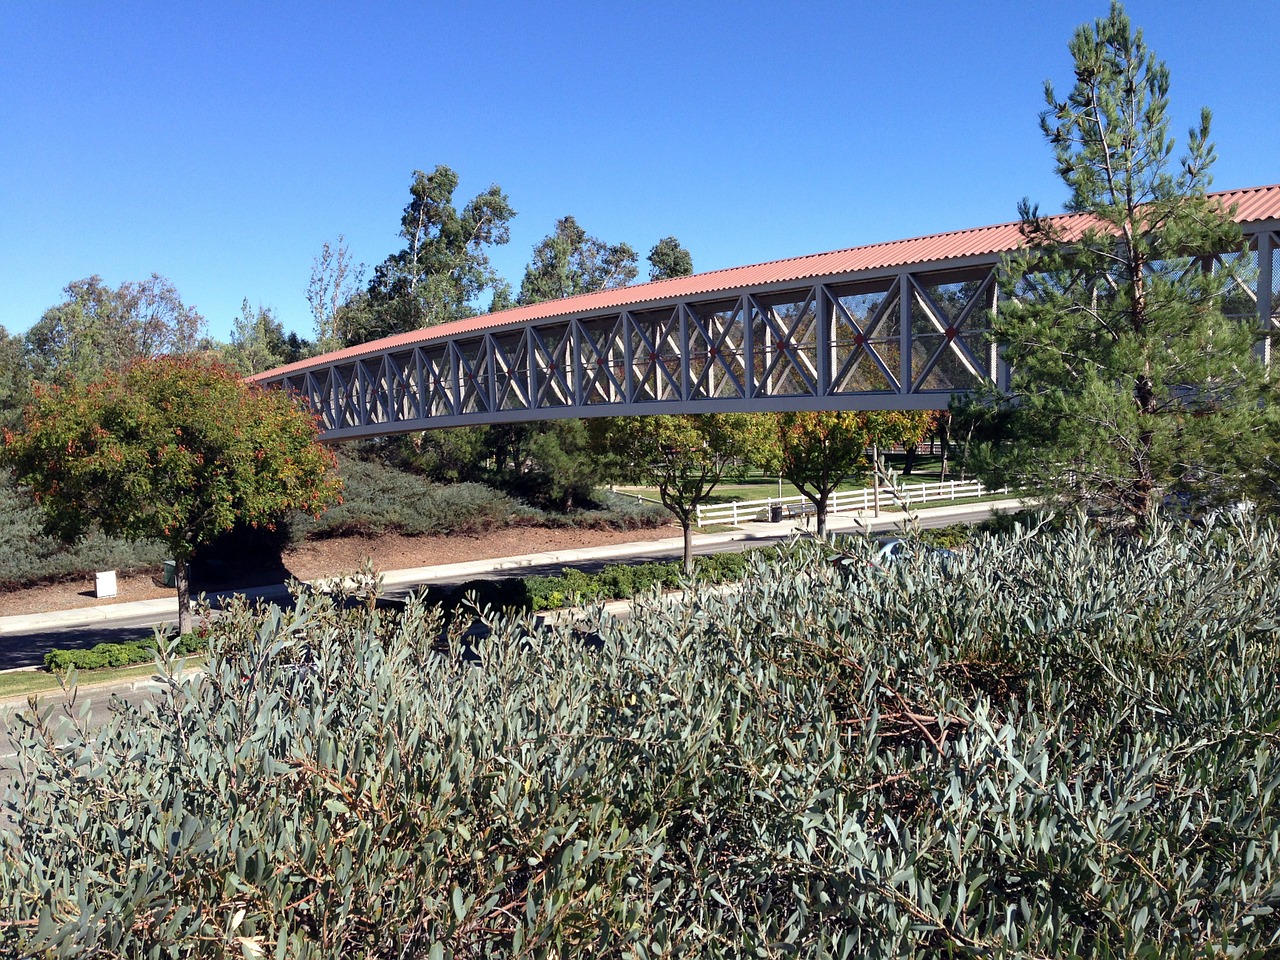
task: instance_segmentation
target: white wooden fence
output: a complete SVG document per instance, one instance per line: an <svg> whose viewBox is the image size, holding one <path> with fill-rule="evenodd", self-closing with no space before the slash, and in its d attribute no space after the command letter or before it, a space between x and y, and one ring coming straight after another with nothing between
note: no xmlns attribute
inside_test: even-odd
<svg viewBox="0 0 1280 960"><path fill-rule="evenodd" d="M697 506L697 525L769 520L773 506L780 506L785 517L793 518L815 513L814 505L806 497L792 496ZM880 502L883 507L889 507L900 501L912 506L930 503L1008 493L1008 487L992 490L984 487L978 480L968 481L946 481L897 486L896 494L884 486L880 491ZM860 490L834 492L828 503L828 515L858 511L868 511L874 508L875 494L872 488Z"/></svg>

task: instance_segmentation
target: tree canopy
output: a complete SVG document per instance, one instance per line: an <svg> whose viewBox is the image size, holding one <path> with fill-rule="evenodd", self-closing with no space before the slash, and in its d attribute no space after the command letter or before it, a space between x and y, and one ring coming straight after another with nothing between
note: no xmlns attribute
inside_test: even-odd
<svg viewBox="0 0 1280 960"><path fill-rule="evenodd" d="M896 444L915 445L924 438L932 422L932 413L920 411L859 412L848 411L788 411L768 416L770 423L763 455L759 457L766 469L778 472L790 482L815 506L818 535L825 535L829 502L832 495L845 480L866 470L870 464L867 451L874 446L884 448Z"/></svg>
<svg viewBox="0 0 1280 960"><path fill-rule="evenodd" d="M694 271L691 253L673 236L667 236L652 247L647 258L650 265L649 280L654 281L691 275Z"/></svg>
<svg viewBox="0 0 1280 960"><path fill-rule="evenodd" d="M347 342L348 313L352 310L352 302L361 302L359 295L365 266L355 264L344 236L340 234L334 244L326 241L322 244L321 252L313 261L306 293L307 300L312 313L317 347L322 352L338 349Z"/></svg>
<svg viewBox="0 0 1280 960"><path fill-rule="evenodd" d="M180 626L184 633L190 628L188 562L195 549L240 522L273 525L290 509L318 513L337 498L340 488L331 451L316 444L316 424L285 393L252 387L218 364L196 359L161 358L138 361L95 382L38 388L20 430L5 430L0 461L12 468L18 482L31 488L50 532L70 542L95 525L106 534L130 540L153 539L166 543L177 563Z"/></svg>
<svg viewBox="0 0 1280 960"><path fill-rule="evenodd" d="M0 428L9 425L18 415L21 407L25 402L28 385L28 378L23 361L24 355L24 343L21 337L9 334L2 324L0 326Z"/></svg>
<svg viewBox="0 0 1280 960"><path fill-rule="evenodd" d="M474 315L478 300L486 290L500 299L506 299L505 284L489 264L488 249L509 241L509 221L516 215L502 189L495 184L472 199L459 211L452 202L459 180L453 169L440 164L429 174L417 169L410 187L410 199L402 214L400 234L406 245L376 267L365 294L349 304L341 333L346 343L350 344Z"/></svg>
<svg viewBox="0 0 1280 960"><path fill-rule="evenodd" d="M1028 249L1006 263L1003 303L992 330L1013 370L1012 395L999 401L1009 417L1003 441L983 449L985 468L1060 500L1078 503L1141 527L1152 507L1171 494L1201 500L1240 497L1274 462L1276 414L1264 368L1256 357L1256 317L1227 316L1223 308L1241 278L1242 261L1218 255L1243 248L1241 235L1229 212L1207 196L1213 158L1209 111L1204 109L1181 158L1174 162L1168 115L1169 74L1116 2L1107 17L1081 27L1070 42L1076 82L1063 99L1048 82L1041 129L1052 148L1057 170L1070 192L1067 211L1091 215L1091 225L1078 237L1065 236L1060 222L1044 217L1026 200L1020 209Z"/></svg>
<svg viewBox="0 0 1280 960"><path fill-rule="evenodd" d="M626 243L612 245L586 233L573 216L567 216L557 221L553 233L544 238L534 249L532 261L526 269L517 301L523 305L627 285L637 276L637 253Z"/></svg>
<svg viewBox="0 0 1280 960"><path fill-rule="evenodd" d="M255 310L246 298L242 303L240 316L234 320L229 343L221 346L221 353L229 367L244 377L302 359L314 346L293 332L286 333L272 308L259 305Z"/></svg>
<svg viewBox="0 0 1280 960"><path fill-rule="evenodd" d="M610 458L613 474L623 480L656 487L662 503L677 519L683 530L685 570L693 573L692 528L697 506L705 501L727 474L743 471L766 445L769 426L764 419L752 414L707 414L703 415L670 415L606 418L590 421L592 435L601 453Z"/></svg>
<svg viewBox="0 0 1280 960"><path fill-rule="evenodd" d="M172 281L154 273L141 282L128 281L113 289L97 275L69 283L64 289L66 300L47 310L25 335L27 362L32 378L41 382L63 384L76 380L92 380L108 370L118 370L134 359L194 352L199 347L204 318L193 308L184 303Z"/></svg>

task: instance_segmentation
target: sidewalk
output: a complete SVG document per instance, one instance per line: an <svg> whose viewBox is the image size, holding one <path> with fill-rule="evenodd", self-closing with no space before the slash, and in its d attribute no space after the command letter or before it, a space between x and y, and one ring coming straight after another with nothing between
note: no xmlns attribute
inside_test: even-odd
<svg viewBox="0 0 1280 960"><path fill-rule="evenodd" d="M420 584L458 581L489 576L510 576L528 568L555 567L681 551L683 542L680 536L652 541L506 557L382 572L384 587L391 589L406 589ZM80 626L99 626L143 616L162 616L177 609L174 597L162 598L32 614L0 617L0 637ZM740 523L735 533L695 534L694 548L737 541L776 541L812 531L812 517L807 525L802 521ZM874 533L896 530L905 517L897 511L883 513L880 518L842 514L827 518L830 533ZM993 502L960 504L920 509L914 514L922 523L942 521L951 516L968 514L981 507L988 512L1017 509L1021 502L1013 498ZM288 592L283 583L208 595L215 604L237 594L253 599L273 601L288 599Z"/></svg>

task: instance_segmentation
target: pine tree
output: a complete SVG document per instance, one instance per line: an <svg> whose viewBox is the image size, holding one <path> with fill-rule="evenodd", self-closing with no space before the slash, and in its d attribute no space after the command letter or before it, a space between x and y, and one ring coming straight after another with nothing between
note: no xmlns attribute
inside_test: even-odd
<svg viewBox="0 0 1280 960"><path fill-rule="evenodd" d="M1207 108L1190 133L1185 155L1175 163L1168 116L1169 72L1150 51L1117 2L1107 18L1082 26L1068 45L1075 64L1075 84L1064 100L1046 83L1042 131L1053 148L1058 173L1071 192L1066 212L1086 215L1087 228L1079 230L1080 218L1045 218L1025 199L1019 209L1028 248L1005 264L1004 303L992 329L1013 370L1007 439L984 450L987 468L1061 502L1080 504L1140 529L1153 508L1170 496L1198 503L1243 497L1269 464L1277 434L1267 373L1257 357L1257 320L1224 315L1223 302L1241 280L1222 253L1243 249L1241 234L1229 211L1207 195L1214 156Z"/></svg>

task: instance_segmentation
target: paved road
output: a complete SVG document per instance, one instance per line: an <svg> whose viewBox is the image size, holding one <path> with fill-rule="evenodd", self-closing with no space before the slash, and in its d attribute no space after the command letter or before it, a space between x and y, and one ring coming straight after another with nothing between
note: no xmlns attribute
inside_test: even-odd
<svg viewBox="0 0 1280 960"><path fill-rule="evenodd" d="M163 612L121 620L12 634L0 635L0 670L41 665L46 651L56 648L89 648L100 642L118 642L151 637L155 628L168 626L176 621L176 609L174 614ZM656 547L652 550L619 558L605 558L569 563L560 561L492 574L493 579L515 576L555 574L568 565L591 571L616 562L639 563L670 560L681 555L680 546ZM777 525L776 533L769 530L772 525L755 524L751 539L695 545L695 553L700 555L743 550L784 541L792 535L790 524ZM991 505L986 503L950 507L945 516L922 516L920 524L923 528L981 521L990 515ZM464 577L425 577L411 583L399 584L386 589L387 596L398 597L427 584L448 584L474 579L475 575ZM896 520L892 515L873 522L882 530L892 530ZM288 596L283 587L279 587L268 598L284 601Z"/></svg>

